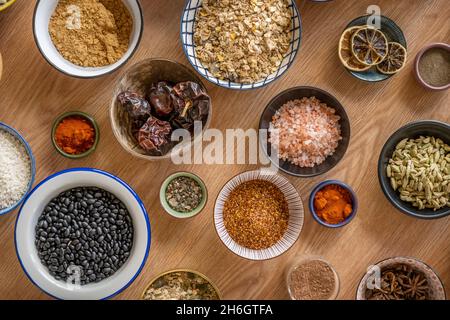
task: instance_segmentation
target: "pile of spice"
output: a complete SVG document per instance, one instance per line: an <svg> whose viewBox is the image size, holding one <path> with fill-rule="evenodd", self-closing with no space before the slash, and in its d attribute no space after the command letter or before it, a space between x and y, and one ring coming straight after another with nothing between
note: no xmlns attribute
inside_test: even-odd
<svg viewBox="0 0 450 320"><path fill-rule="evenodd" d="M17 203L23 196L26 192L31 179L31 160L22 142L5 130L0 129L0 210L8 208Z"/></svg>
<svg viewBox="0 0 450 320"><path fill-rule="evenodd" d="M110 65L116 63L128 50L131 32L133 27L133 20L128 10L121 0L59 0L58 4L49 22L49 32L53 43L62 56L67 60L77 65L84 67L100 67Z"/></svg>
<svg viewBox="0 0 450 320"><path fill-rule="evenodd" d="M313 259L304 262L300 264L291 271L288 279L289 291L292 299L297 300L325 300L334 299L337 293L338 282L337 281L337 276L331 266L323 260Z"/></svg>
<svg viewBox="0 0 450 320"><path fill-rule="evenodd" d="M171 181L167 187L165 195L167 202L172 209L178 212L183 213L188 213L193 211L199 206L203 199L203 191L201 187L197 181L190 177L185 176L181 176L176 178Z"/></svg>
<svg viewBox="0 0 450 320"><path fill-rule="evenodd" d="M84 285L101 281L113 275L127 260L130 255L133 245L133 226L131 217L125 205L116 196L105 190L95 187L77 187L61 193L47 204L38 220L35 230L35 244L38 251L38 255L42 263L56 280L66 281L73 273L74 268L80 268L80 284Z"/></svg>
<svg viewBox="0 0 450 320"><path fill-rule="evenodd" d="M172 272L162 276L152 283L150 287L145 291L143 299L146 300L219 300L218 294L214 288L206 279L195 273L184 271L180 271L176 272Z"/></svg>
<svg viewBox="0 0 450 320"><path fill-rule="evenodd" d="M450 207L450 146L443 142L441 139L430 136L422 136L416 139L412 139L406 138L398 143L386 168L386 173L393 189L399 192L401 200L410 203L421 211L426 208L437 210L446 207Z"/></svg>
<svg viewBox="0 0 450 320"><path fill-rule="evenodd" d="M195 18L194 42L196 56L201 62L216 78L241 83L252 83L263 79L276 71L280 65L289 48L292 35L290 1L286 0L257 1L251 0L231 0L225 1L203 0L202 5Z"/></svg>
<svg viewBox="0 0 450 320"><path fill-rule="evenodd" d="M335 110L314 97L305 98L289 101L278 110L273 117L269 130L270 135L269 141L278 153L278 157L283 160L302 167L313 167L324 162L326 158L334 153L340 140L342 139L339 121L340 117L335 114Z"/></svg>
<svg viewBox="0 0 450 320"><path fill-rule="evenodd" d="M379 288L371 289L366 289L366 299L371 300L426 300L430 299L429 294L430 289L425 275L421 272L412 268L408 265L404 264L399 264L399 265L387 268L381 272L381 283Z"/></svg>
<svg viewBox="0 0 450 320"><path fill-rule="evenodd" d="M331 184L324 187L317 192L314 197L314 208L316 213L321 220L329 224L338 224L344 221L349 217L352 212L352 198L350 192L344 188L340 186L335 184Z"/></svg>
<svg viewBox="0 0 450 320"><path fill-rule="evenodd" d="M289 214L288 204L282 192L277 186L270 182L263 180L251 180L243 183L236 187L230 194L225 202L223 212L223 217L225 228L232 239L240 245L250 249L258 250L268 248L274 245L282 238L286 231L288 226Z"/></svg>
<svg viewBox="0 0 450 320"><path fill-rule="evenodd" d="M430 85L434 87L442 87L450 83L450 51L445 49L436 47L437 48L432 48L426 51L420 59L418 67L420 75L425 82Z"/></svg>
<svg viewBox="0 0 450 320"><path fill-rule="evenodd" d="M156 156L166 155L177 143L171 141L171 135L174 130L179 129L183 129L188 130L192 135L194 128L194 123L198 121L205 125L210 109L210 98L203 87L197 83L189 81L175 84L165 81L161 81L150 85L146 92L140 93L129 91L122 92L118 95L117 100L121 107L127 112L130 119L131 132L141 148L149 155Z"/></svg>
<svg viewBox="0 0 450 320"><path fill-rule="evenodd" d="M71 155L79 155L84 153L91 149L94 145L96 137L95 129L91 121L84 117L77 115L69 116L63 119L56 127L54 139L59 148L64 152Z"/></svg>

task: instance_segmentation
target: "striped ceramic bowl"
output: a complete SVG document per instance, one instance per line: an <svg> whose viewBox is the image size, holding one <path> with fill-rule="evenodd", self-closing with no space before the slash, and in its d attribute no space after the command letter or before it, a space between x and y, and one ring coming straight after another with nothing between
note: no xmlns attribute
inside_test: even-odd
<svg viewBox="0 0 450 320"><path fill-rule="evenodd" d="M286 178L271 172L260 170L245 172L234 177L223 187L219 194L215 204L214 215L214 221L216 230L220 238L227 248L237 255L250 260L265 260L277 257L287 251L297 240L301 232L304 221L304 208L300 196L295 188ZM268 248L259 250L255 250L244 247L240 245L231 238L225 227L223 217L223 211L224 205L231 192L242 183L253 180L264 180L272 183L277 186L284 195L288 203L289 215L288 227L283 237L274 245Z"/></svg>
<svg viewBox="0 0 450 320"><path fill-rule="evenodd" d="M289 68L292 64L300 48L302 28L301 21L301 17L296 4L295 0L289 0L289 7L291 11L291 25L292 35L289 49L285 55L283 60L276 72L257 82L251 83L245 83L232 82L228 80L221 80L213 76L202 64L196 56L194 48L194 40L193 38L197 12L202 7L202 0L187 0L181 20L181 33L180 33L183 49L189 61L199 74L209 81L219 86L231 89L242 90L256 89L264 86L274 81L283 75Z"/></svg>

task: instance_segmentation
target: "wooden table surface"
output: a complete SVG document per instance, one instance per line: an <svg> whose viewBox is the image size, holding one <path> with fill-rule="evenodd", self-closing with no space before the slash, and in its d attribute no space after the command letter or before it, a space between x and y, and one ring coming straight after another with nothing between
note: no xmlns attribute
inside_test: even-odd
<svg viewBox="0 0 450 320"><path fill-rule="evenodd" d="M168 161L154 163L133 158L120 147L111 130L108 113L113 88L117 80L132 64L149 57L165 57L189 65L183 53L179 37L179 23L184 0L142 0L145 23L144 35L138 51L129 63L114 74L92 80L73 79L60 73L47 64L37 49L32 34L32 17L35 1L20 0L9 9L0 13L0 51L3 56L3 75L0 85L0 120L18 129L30 143L36 157L38 182L54 172L70 167L89 166L103 169L121 177L135 189L145 203L151 220L152 242L149 258L141 274L117 299L138 299L150 279L159 273L174 268L190 268L204 273L215 282L226 299L286 299L285 270L301 255L310 254L323 256L335 266L341 279L340 299L354 299L357 285L368 266L382 259L399 255L416 257L430 264L440 276L450 298L450 217L432 221L414 219L395 210L383 195L376 175L377 159L382 146L391 133L408 122L421 119L433 119L450 122L449 92L428 92L421 88L413 77L413 59L421 48L431 42L450 42L450 8L447 0L382 0L337 0L326 4L299 3L303 21L303 38L300 52L290 70L279 80L263 89L242 92L223 89L206 83L213 100L214 113L211 127L223 130L227 128L257 128L261 112L272 97L284 89L300 85L317 86L335 95L345 107L350 118L352 133L349 149L343 160L331 171L321 176L308 179L287 177L297 187L305 205L312 187L320 181L331 178L343 180L352 186L357 193L360 205L356 218L345 228L330 230L318 225L305 207L305 223L299 239L290 251L277 258L262 262L247 261L231 253L219 240L213 224L213 205L219 190L234 175L257 167L249 165L205 165L177 166ZM408 42L409 61L405 69L390 80L375 84L364 83L354 78L342 67L337 56L337 45L342 30L350 20L365 13L368 5L377 3L384 14L395 20L403 30ZM92 114L100 124L101 140L97 151L86 159L75 161L66 159L55 152L50 140L51 124L58 114L72 110L81 110ZM158 198L160 184L169 174L182 170L192 171L204 179L209 190L209 201L204 211L194 219L178 220L169 216L161 208ZM31 283L22 271L13 246L16 211L0 218L0 299L46 299L50 298Z"/></svg>

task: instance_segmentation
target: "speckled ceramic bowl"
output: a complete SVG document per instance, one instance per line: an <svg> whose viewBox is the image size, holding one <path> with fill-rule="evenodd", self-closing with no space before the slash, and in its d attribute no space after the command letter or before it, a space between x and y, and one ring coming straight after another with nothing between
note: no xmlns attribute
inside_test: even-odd
<svg viewBox="0 0 450 320"><path fill-rule="evenodd" d="M409 257L394 257L383 260L368 268L369 269L373 270L373 267L379 268L381 272L385 269L399 264L405 264L418 271L422 272L425 276L429 285L430 289L429 293L431 300L446 300L446 295L445 290L443 284L441 280L434 270L429 266L423 262L415 258ZM357 288L356 297L357 300L366 300L366 295L367 283L374 277L373 272L369 272L364 275Z"/></svg>
<svg viewBox="0 0 450 320"><path fill-rule="evenodd" d="M394 21L387 17L381 15L381 30L385 35L389 42L395 42L400 43L407 50L407 44L406 39L401 29ZM348 70L350 74L359 79L368 82L377 82L389 79L393 74L389 75L378 72L376 68L373 67L365 71L359 72ZM351 27L356 26L363 26L368 24L368 20L370 16L362 16L353 20L346 26L344 30Z"/></svg>

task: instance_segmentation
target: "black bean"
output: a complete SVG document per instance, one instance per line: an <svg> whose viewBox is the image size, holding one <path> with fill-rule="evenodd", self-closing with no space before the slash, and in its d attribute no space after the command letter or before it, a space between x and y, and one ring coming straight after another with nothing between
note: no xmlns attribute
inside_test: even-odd
<svg viewBox="0 0 450 320"><path fill-rule="evenodd" d="M65 281L71 274L67 272L69 266L74 265L82 267L81 284L87 284L93 282L98 282L114 274L129 257L133 242L133 237L129 230L133 230L131 218L124 204L117 198L109 192L93 187L78 187L64 192L48 203L38 220L35 230L36 234L35 243L38 252L38 256L41 261L48 269L50 274L58 280Z"/></svg>

